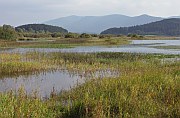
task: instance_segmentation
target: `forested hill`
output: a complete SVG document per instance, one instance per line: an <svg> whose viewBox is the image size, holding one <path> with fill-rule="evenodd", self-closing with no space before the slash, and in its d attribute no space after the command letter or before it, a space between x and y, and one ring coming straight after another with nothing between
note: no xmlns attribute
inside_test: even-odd
<svg viewBox="0 0 180 118"><path fill-rule="evenodd" d="M61 27L48 25L42 24L28 24L26 25L19 26L14 29L17 31L21 31L25 32L23 31L32 32L50 32L52 33L57 32L66 33L69 31Z"/></svg>
<svg viewBox="0 0 180 118"><path fill-rule="evenodd" d="M178 18L173 18L169 19L165 19L160 21L149 23L144 25L140 25L129 27L112 28L106 30L101 33L102 34L125 34L123 35L132 34L149 35L161 35L176 36L180 36L180 19Z"/></svg>

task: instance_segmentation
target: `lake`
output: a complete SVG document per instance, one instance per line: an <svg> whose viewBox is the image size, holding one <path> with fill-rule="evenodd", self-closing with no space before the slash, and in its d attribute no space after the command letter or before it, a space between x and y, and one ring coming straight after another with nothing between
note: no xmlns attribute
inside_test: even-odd
<svg viewBox="0 0 180 118"><path fill-rule="evenodd" d="M138 53L147 53L156 54L154 53L163 54L176 54L174 55L180 54L180 44L180 40L133 40L131 44L127 45L119 46L80 46L73 48L60 49L54 48L19 48L6 50L6 52L14 52L25 53L31 51L48 52L70 52L85 53L102 52L121 52ZM162 47L161 46L172 47L174 46L179 47L178 49L160 48L157 47Z"/></svg>

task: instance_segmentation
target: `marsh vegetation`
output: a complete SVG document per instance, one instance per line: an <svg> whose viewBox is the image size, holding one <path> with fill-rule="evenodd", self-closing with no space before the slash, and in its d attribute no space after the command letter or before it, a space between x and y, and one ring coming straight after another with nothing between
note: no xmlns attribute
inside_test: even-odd
<svg viewBox="0 0 180 118"><path fill-rule="evenodd" d="M52 70L66 69L70 72L85 76L90 75L90 79L87 79L85 83L77 86L67 91L63 91L59 93L52 91L49 98L43 99L37 95L37 92L32 92L31 94L27 94L23 88L19 88L18 92L13 91L1 92L0 95L0 117L13 117L17 118L22 117L36 117L40 118L45 117L63 117L115 117L157 117L161 118L168 117L180 117L179 105L180 101L179 87L180 81L180 65L179 61L162 61L166 58L179 58L179 55L140 54L122 53L94 53L90 54L86 53L61 53L57 52L51 53L30 52L25 54L17 53L0 53L0 66L1 80L6 76L12 75L16 76L30 73L31 74L38 72L44 72ZM117 76L107 77L100 78L102 77L95 76L97 71L103 72L105 73L110 71L118 73Z"/></svg>

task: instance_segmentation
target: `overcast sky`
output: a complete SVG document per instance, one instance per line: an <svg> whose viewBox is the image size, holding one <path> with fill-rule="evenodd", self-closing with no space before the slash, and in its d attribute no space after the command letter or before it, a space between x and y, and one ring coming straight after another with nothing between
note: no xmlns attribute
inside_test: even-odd
<svg viewBox="0 0 180 118"><path fill-rule="evenodd" d="M27 23L38 23L42 22L56 18L72 15L79 15L83 16L88 15L100 15L117 14L121 14L131 16L135 16L143 14L147 14L149 15L166 17L171 16L180 16L180 0L0 0L0 25L5 24L9 24L14 26Z"/></svg>

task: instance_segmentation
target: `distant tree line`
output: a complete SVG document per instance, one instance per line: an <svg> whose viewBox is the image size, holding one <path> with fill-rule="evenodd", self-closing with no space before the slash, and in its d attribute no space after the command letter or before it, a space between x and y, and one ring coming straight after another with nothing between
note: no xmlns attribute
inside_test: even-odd
<svg viewBox="0 0 180 118"><path fill-rule="evenodd" d="M122 37L125 35L117 35L103 34L99 34L101 35L95 34L90 34L84 33L80 34L76 33L71 33L71 32L67 34L63 37L66 38L85 38L83 39L90 38L94 38L92 37L102 39L104 38L109 39L112 37Z"/></svg>
<svg viewBox="0 0 180 118"><path fill-rule="evenodd" d="M91 34L83 33L81 34L69 32L66 30L60 27L53 26L41 24L30 24L28 25L23 25L15 28L9 25L4 25L0 27L0 39L11 40L17 40L15 39L22 40L28 40L36 38L77 38L75 39L80 38L86 39L95 37L96 38L100 38L98 39L105 38L110 39L112 37L123 36L121 35L114 35L100 34L102 35L95 34Z"/></svg>
<svg viewBox="0 0 180 118"><path fill-rule="evenodd" d="M143 25L134 26L130 27L111 28L102 32L101 34L117 34L115 35L122 34L126 35L131 34L148 35L161 35L176 36L180 36L180 19L174 18L172 19L164 19L164 20L151 23Z"/></svg>
<svg viewBox="0 0 180 118"><path fill-rule="evenodd" d="M71 32L67 34L66 33L65 38L90 38L95 37L95 34L91 34L93 35L85 33L80 34L76 33L71 33Z"/></svg>

